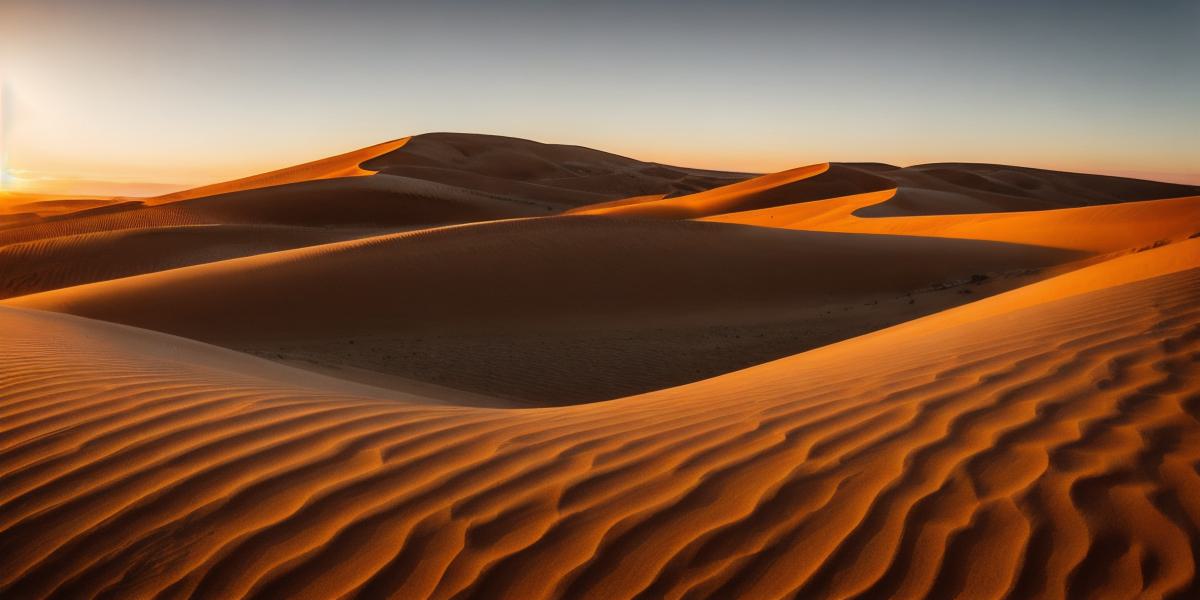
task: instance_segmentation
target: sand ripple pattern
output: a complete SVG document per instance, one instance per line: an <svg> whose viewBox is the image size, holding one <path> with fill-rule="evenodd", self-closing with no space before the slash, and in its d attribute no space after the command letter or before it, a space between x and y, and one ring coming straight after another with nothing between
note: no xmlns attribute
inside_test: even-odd
<svg viewBox="0 0 1200 600"><path fill-rule="evenodd" d="M118 343L104 333L117 327L21 309L0 311L0 598L569 598L1200 597L1195 570L1200 528L1200 269L1192 269L916 335L912 328L875 334L693 385L600 404L523 410L423 406L339 393L190 358L200 345L162 336Z"/></svg>

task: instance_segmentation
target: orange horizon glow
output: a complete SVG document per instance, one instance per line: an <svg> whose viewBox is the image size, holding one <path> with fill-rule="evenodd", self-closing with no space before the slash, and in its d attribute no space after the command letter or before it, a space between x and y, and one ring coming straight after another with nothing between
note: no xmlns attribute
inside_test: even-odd
<svg viewBox="0 0 1200 600"><path fill-rule="evenodd" d="M367 0L334 7L288 0L185 2L50 0L9 0L0 4L0 172L0 187L28 192L84 195L151 196L270 172L409 135L437 131L474 132L589 147L652 162L705 169L768 173L821 162L881 162L901 166L941 162L991 163L1200 185L1200 37L1195 36L1195 7L1182 2L1150 11L1131 6L1089 6L1084 19L1073 6L1025 1L918 8L889 2L881 5L705 2L687 11L619 2L545 9L534 6L417 7Z"/></svg>
<svg viewBox="0 0 1200 600"><path fill-rule="evenodd" d="M347 151L334 149L326 154L300 158L294 162L282 163L265 159L250 161L244 166L198 172L159 170L154 174L166 175L163 179L155 179L153 175L106 179L94 174L79 174L9 168L4 186L0 188L0 201L5 194L40 195L60 197L115 197L148 198L265 174L336 156ZM779 172L821 162L885 162L900 167L943 162L985 162L1058 171L1084 173L1200 186L1200 172L1171 172L1131 169L1109 166L1083 166L1072 164L1007 163L977 160L916 160L899 163L863 157L855 160L788 160L784 157L734 158L664 150L645 152L616 152L609 148L594 147L598 150L610 151L644 161L700 169L761 174ZM121 173L135 173L135 168L114 169Z"/></svg>

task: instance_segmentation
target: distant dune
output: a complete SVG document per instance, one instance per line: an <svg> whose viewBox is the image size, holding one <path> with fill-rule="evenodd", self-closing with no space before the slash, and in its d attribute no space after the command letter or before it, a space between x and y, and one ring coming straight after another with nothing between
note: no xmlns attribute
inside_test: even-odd
<svg viewBox="0 0 1200 600"><path fill-rule="evenodd" d="M751 174L710 171L650 163L578 146L539 143L510 137L449 133L434 133L416 136L402 148L363 163L365 168L377 170L382 174L434 181L506 197L513 196L547 203L561 208L640 195L694 193L745 179Z"/></svg>
<svg viewBox="0 0 1200 600"><path fill-rule="evenodd" d="M785 228L798 230L901 235L999 241L1046 246L1100 253L1137 248L1150 244L1178 241L1200 233L1200 196L1041 211L990 213L945 216L877 217L860 217L871 208L891 201L895 196L894 189L880 192L717 215L704 219L709 221Z"/></svg>
<svg viewBox="0 0 1200 600"><path fill-rule="evenodd" d="M166 227L144 227L55 237L0 246L0 262L5 268L0 284L0 299L178 267L297 247L314 245L359 236L360 232L306 228L290 228L261 225L221 225L212 224Z"/></svg>
<svg viewBox="0 0 1200 600"><path fill-rule="evenodd" d="M441 133L414 136L284 170L153 199L29 199L0 214L0 598L1046 598L1200 598L1200 188L1006 166L950 163L903 168L871 163L821 163L763 176L651 164L587 148L492 136Z"/></svg>
<svg viewBox="0 0 1200 600"><path fill-rule="evenodd" d="M690 196L659 199L652 198L633 203L626 201L595 204L574 209L574 213L669 218L695 218L875 192L894 191L885 202L865 205L856 215L866 217L961 214L1045 210L1198 195L1200 187L997 165L963 164L926 165L903 168L875 164L825 163L762 176L718 189L703 191Z"/></svg>
<svg viewBox="0 0 1200 600"><path fill-rule="evenodd" d="M404 146L411 138L402 138L332 157L245 178L158 196L148 201L150 205L214 195L244 191L307 181L372 175L376 171L364 170L360 165L368 160L393 151Z"/></svg>

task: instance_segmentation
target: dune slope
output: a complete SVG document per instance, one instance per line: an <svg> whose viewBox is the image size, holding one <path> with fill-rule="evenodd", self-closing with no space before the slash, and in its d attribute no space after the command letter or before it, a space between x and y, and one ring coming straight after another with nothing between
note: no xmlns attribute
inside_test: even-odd
<svg viewBox="0 0 1200 600"><path fill-rule="evenodd" d="M642 198L639 202L628 199L591 205L572 210L568 213L627 217L678 219L698 218L712 215L829 198L867 190L879 190L891 187L888 180L839 165L821 163L765 175L707 190L680 196L661 198Z"/></svg>
<svg viewBox="0 0 1200 600"><path fill-rule="evenodd" d="M394 151L404 146L412 138L401 138L331 157L240 179L194 188L149 199L148 204L160 204L182 200L256 189L306 181L373 175L377 171L364 169L360 165L368 160Z"/></svg>
<svg viewBox="0 0 1200 600"><path fill-rule="evenodd" d="M435 598L780 597L1085 597L1090 595L1195 597L1200 492L1200 239L1124 257L884 331L692 385L600 404L531 410L428 407L335 391L279 373L245 372L229 353L166 337L60 315L0 307L5 342L0 352L0 595L7 597L431 597Z"/></svg>
<svg viewBox="0 0 1200 600"><path fill-rule="evenodd" d="M8 262L6 256L29 255L29 247L9 248L20 244L77 249L81 238L94 240L99 233L124 240L166 239L165 231L195 232L185 226L209 225L239 228L263 227L261 244L238 245L240 255L223 235L211 235L213 248L198 236L189 234L165 244L157 254L164 258L126 260L127 254L110 260L110 276L132 275L201 262L195 256L229 258L296 246L303 237L318 242L431 226L553 214L571 207L643 193L659 195L694 192L745 179L748 175L681 168L644 162L581 147L546 144L512 138L464 134L427 134L397 140L281 170L148 199L70 199L11 195L0 198L0 250L0 288L12 293L30 293L61 285L95 282L105 270L85 267L74 270L54 252L45 256L53 273L36 275L37 283L30 279L28 264ZM327 236L305 229L286 231L282 227L343 229Z"/></svg>
<svg viewBox="0 0 1200 600"><path fill-rule="evenodd" d="M750 174L703 170L652 163L580 146L541 143L523 139L491 135L456 133L429 133L412 137L403 147L365 162L364 167L382 173L432 181L499 196L524 198L565 208L641 195L671 195L697 192L746 179Z"/></svg>
<svg viewBox="0 0 1200 600"><path fill-rule="evenodd" d="M0 279L0 299L168 269L293 248L333 242L368 235L361 230L253 225L213 225L146 227L57 237L0 246L0 263L4 272Z"/></svg>
<svg viewBox="0 0 1200 600"><path fill-rule="evenodd" d="M1078 260L1087 255L1072 251L970 240L792 231L725 224L580 216L496 222L418 231L262 255L74 287L10 299L10 305L61 311L165 332L296 362L350 365L491 395L527 400L541 404L606 399L692 381L816 347L1018 285L1026 280L1005 276ZM974 276L985 277L987 285L961 287Z"/></svg>
<svg viewBox="0 0 1200 600"><path fill-rule="evenodd" d="M1182 240L1200 234L1200 196L1038 211L887 217L861 217L866 209L889 201L895 194L895 189L851 196L715 215L702 220L802 230L871 234L893 234L996 241L1047 246L1101 254Z"/></svg>
<svg viewBox="0 0 1200 600"><path fill-rule="evenodd" d="M665 198L630 198L573 208L570 213L659 218L699 218L849 196L866 197L872 193L887 194L884 198L862 205L856 214L863 217L886 217L1040 211L1063 208L1103 205L1197 195L1200 187L1121 178L996 165L968 164L920 165L906 168L864 163L824 163L761 176L696 193Z"/></svg>
<svg viewBox="0 0 1200 600"><path fill-rule="evenodd" d="M860 216L875 217L932 214L957 214L1044 210L1109 204L1188 196L1200 194L1200 187L1118 177L1047 170L1016 166L969 163L935 163L898 169L879 174L891 180L899 190L896 197L887 202L869 207L860 212Z"/></svg>

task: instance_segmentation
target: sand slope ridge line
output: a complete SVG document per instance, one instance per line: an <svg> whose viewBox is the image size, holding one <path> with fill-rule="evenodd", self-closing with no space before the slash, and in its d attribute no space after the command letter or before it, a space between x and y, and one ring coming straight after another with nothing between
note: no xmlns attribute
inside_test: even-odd
<svg viewBox="0 0 1200 600"><path fill-rule="evenodd" d="M761 176L705 191L682 196L665 198L645 197L639 201L627 199L587 206L572 210L569 214L653 218L692 218L734 210L733 207L744 206L757 202L772 202L774 197L787 192L788 186L821 175L830 169L829 163L821 163Z"/></svg>
<svg viewBox="0 0 1200 600"><path fill-rule="evenodd" d="M1185 239L1200 233L1200 196L1034 211L925 216L861 217L862 209L888 202L895 194L895 189L838 198L709 216L702 220L814 231L909 235L999 241L1065 248L1097 253L1106 253Z"/></svg>
<svg viewBox="0 0 1200 600"><path fill-rule="evenodd" d="M582 206L568 213L659 218L700 218L735 212L764 211L743 216L763 224L780 225L812 212L802 209L801 204L840 198L863 199L853 212L864 217L942 216L1031 211L1114 204L1196 195L1200 187L999 165L957 163L900 167L871 163L822 163L770 174L687 195L677 194L662 198L643 196ZM887 198L871 197L874 193L887 194Z"/></svg>
<svg viewBox="0 0 1200 600"><path fill-rule="evenodd" d="M378 144L331 157L248 177L200 187L155 197L146 201L152 205L208 196L314 180L372 175L378 171L363 169L360 165L371 159L403 147L412 138L407 137Z"/></svg>

